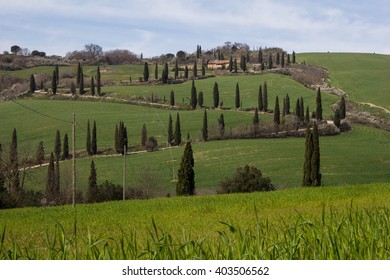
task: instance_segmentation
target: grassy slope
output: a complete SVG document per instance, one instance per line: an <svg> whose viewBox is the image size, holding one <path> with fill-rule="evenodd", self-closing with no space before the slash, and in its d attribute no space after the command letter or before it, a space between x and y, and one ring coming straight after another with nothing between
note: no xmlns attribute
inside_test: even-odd
<svg viewBox="0 0 390 280"><path fill-rule="evenodd" d="M336 187L290 189L268 193L239 194L218 196L209 196L186 198L156 199L145 201L114 202L90 205L77 205L77 213L69 206L46 208L33 208L4 210L0 211L1 226L6 225L7 229L6 241L8 244L8 237L17 242L20 247L36 248L45 247L45 232L49 231L49 236L54 237L50 232L54 232L54 225L58 223L64 227L65 233L71 235L73 231L74 215L77 214L77 232L82 240L86 240L90 233L94 238L103 239L112 238L118 242L123 232L128 237L132 231L137 233L137 241L143 243L147 237L147 229L152 229L151 221L153 218L158 227L168 233L175 239L182 239L185 233L193 240L203 239L207 242L218 236L217 232L228 230L221 222L225 222L239 227L244 231L249 228L255 228L257 218L262 223L268 218L271 229L276 230L283 222L293 223L299 213L306 219L314 223L329 222L328 210L335 207L339 213L347 212L352 202L354 207L371 209L373 207L389 207L390 195L389 183L383 184ZM326 216L322 217L324 206L326 211ZM348 222L339 220L345 227Z"/></svg>
<svg viewBox="0 0 390 280"><path fill-rule="evenodd" d="M390 109L390 80L387 78L390 71L390 55L370 54L336 53L302 53L297 56L299 63L304 61L308 64L312 64L327 68L330 73L329 77L331 84L344 90L349 96L350 100L361 102L367 102Z"/></svg>
<svg viewBox="0 0 390 280"><path fill-rule="evenodd" d="M270 177L274 183L282 187L289 187L300 186L302 177L302 169L304 149L304 138L289 138L285 139L232 140L201 143L193 146L195 161L196 187L199 194L214 192L222 179L231 175L237 167L247 164L254 165L261 169L264 175ZM372 128L368 128L361 126L355 126L352 131L339 136L327 137L321 137L321 169L324 185L339 185L378 182L387 182L390 175L390 133ZM127 156L128 166L127 181L130 186L135 186L145 169L150 169L157 177L164 188L160 191L162 195L175 192L175 182L171 182L179 166L183 148L181 147L159 152ZM102 182L107 179L121 185L122 180L122 169L123 159L120 157L94 158L98 173L98 181ZM87 183L89 173L90 159L82 159L78 161L79 176L79 188L84 190ZM34 171L31 183L41 189L44 187L46 168ZM70 162L62 164L63 181L70 170Z"/></svg>

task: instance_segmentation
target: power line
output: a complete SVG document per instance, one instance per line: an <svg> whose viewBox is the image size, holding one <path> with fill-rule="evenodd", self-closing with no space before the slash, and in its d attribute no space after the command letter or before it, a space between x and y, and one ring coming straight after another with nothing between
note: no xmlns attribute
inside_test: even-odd
<svg viewBox="0 0 390 280"><path fill-rule="evenodd" d="M45 117L53 119L59 121L67 123L71 123L71 124L74 122L66 120L55 117L49 115L38 111L34 109L20 103L16 101L11 99L11 101L26 109L38 114L39 114Z"/></svg>

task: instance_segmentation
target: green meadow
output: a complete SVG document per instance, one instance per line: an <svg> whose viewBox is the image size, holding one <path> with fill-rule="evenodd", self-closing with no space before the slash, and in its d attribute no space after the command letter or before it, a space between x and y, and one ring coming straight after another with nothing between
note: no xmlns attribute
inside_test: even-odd
<svg viewBox="0 0 390 280"><path fill-rule="evenodd" d="M2 226L0 233L0 259L258 259L386 259L390 257L389 245L390 223L389 214L390 189L388 183L379 184L315 188L293 188L281 191L262 193L165 198L140 201L113 202L88 205L77 205L75 209L69 206L18 209L4 210L0 211Z"/></svg>

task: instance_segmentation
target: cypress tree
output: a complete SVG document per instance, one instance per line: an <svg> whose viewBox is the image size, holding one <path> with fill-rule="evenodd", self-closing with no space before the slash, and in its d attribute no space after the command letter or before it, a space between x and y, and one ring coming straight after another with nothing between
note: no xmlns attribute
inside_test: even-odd
<svg viewBox="0 0 390 280"><path fill-rule="evenodd" d="M125 152L124 148L125 148L127 152L128 148L128 140L127 129L125 125L124 126L124 122L122 122L121 128L122 126L121 135L121 153L124 154Z"/></svg>
<svg viewBox="0 0 390 280"><path fill-rule="evenodd" d="M203 140L206 141L208 140L208 125L207 114L207 110L204 110L203 124L202 133Z"/></svg>
<svg viewBox="0 0 390 280"><path fill-rule="evenodd" d="M293 51L292 56L292 63L295 64L296 62L296 56L295 51Z"/></svg>
<svg viewBox="0 0 390 280"><path fill-rule="evenodd" d="M282 53L281 60L281 65L283 69L285 65L285 55L283 51Z"/></svg>
<svg viewBox="0 0 390 280"><path fill-rule="evenodd" d="M280 56L279 52L277 52L276 57L276 65L280 65Z"/></svg>
<svg viewBox="0 0 390 280"><path fill-rule="evenodd" d="M335 126L339 128L341 123L341 117L340 110L338 109L336 109L334 116L333 122Z"/></svg>
<svg viewBox="0 0 390 280"><path fill-rule="evenodd" d="M59 158L61 154L61 145L60 132L58 129L56 132L55 143L54 150L54 154L56 158Z"/></svg>
<svg viewBox="0 0 390 280"><path fill-rule="evenodd" d="M165 63L164 68L162 74L162 81L164 84L167 83L169 76L169 72L168 65L169 64Z"/></svg>
<svg viewBox="0 0 390 280"><path fill-rule="evenodd" d="M36 164L42 165L41 164L44 162L45 158L44 146L43 141L40 141L37 148L36 157ZM1 159L0 161L1 163Z"/></svg>
<svg viewBox="0 0 390 280"><path fill-rule="evenodd" d="M321 186L321 182L320 163L320 153L319 140L319 136L317 122L314 122L313 131L313 152L311 160L311 185L315 187L316 186Z"/></svg>
<svg viewBox="0 0 390 280"><path fill-rule="evenodd" d="M56 83L58 86L59 82L59 68L57 64L55 67L55 70L54 70L56 74Z"/></svg>
<svg viewBox="0 0 390 280"><path fill-rule="evenodd" d="M221 114L219 119L218 120L219 130L221 138L222 137L224 137L225 127L224 115L222 114Z"/></svg>
<svg viewBox="0 0 390 280"><path fill-rule="evenodd" d="M196 78L198 76L197 71L197 63L195 60L193 68L193 77Z"/></svg>
<svg viewBox="0 0 390 280"><path fill-rule="evenodd" d="M272 69L273 67L272 55L270 54L268 58L268 69Z"/></svg>
<svg viewBox="0 0 390 280"><path fill-rule="evenodd" d="M144 64L143 79L145 82L148 82L149 78L149 69L148 62L145 62Z"/></svg>
<svg viewBox="0 0 390 280"><path fill-rule="evenodd" d="M92 77L91 80L91 87L90 85L91 89L91 95L94 96L95 96L95 88L94 77Z"/></svg>
<svg viewBox="0 0 390 280"><path fill-rule="evenodd" d="M280 113L279 100L277 95L276 97L275 105L274 114L274 124L280 125Z"/></svg>
<svg viewBox="0 0 390 280"><path fill-rule="evenodd" d="M88 155L92 155L91 142L91 136L90 125L90 121L88 120L87 124L87 128L86 145L86 150L88 154Z"/></svg>
<svg viewBox="0 0 390 280"><path fill-rule="evenodd" d="M234 57L230 56L229 65L229 71L232 72L233 70L233 58Z"/></svg>
<svg viewBox="0 0 390 280"><path fill-rule="evenodd" d="M268 97L267 84L265 80L263 90L263 111L266 112L268 111Z"/></svg>
<svg viewBox="0 0 390 280"><path fill-rule="evenodd" d="M343 119L346 117L346 104L345 97L343 96L341 97L340 106L340 118Z"/></svg>
<svg viewBox="0 0 390 280"><path fill-rule="evenodd" d="M255 108L255 110L253 120L253 125L258 127L259 123L259 121L258 108Z"/></svg>
<svg viewBox="0 0 390 280"><path fill-rule="evenodd" d="M72 80L70 87L70 91L72 95L75 95L76 93L76 86L74 82Z"/></svg>
<svg viewBox="0 0 390 280"><path fill-rule="evenodd" d="M9 155L10 160L10 164L12 175L11 177L9 189L11 190L11 193L15 193L15 194L20 192L19 170L18 156L17 145L17 133L15 128L14 128L12 136L12 138L10 150L10 157Z"/></svg>
<svg viewBox="0 0 390 280"><path fill-rule="evenodd" d="M56 158L56 161L54 173L54 180L55 178L54 185L54 189L55 199L59 199L60 191L60 169L59 158Z"/></svg>
<svg viewBox="0 0 390 280"><path fill-rule="evenodd" d="M201 108L202 108L204 103L203 93L201 90L198 95L198 103Z"/></svg>
<svg viewBox="0 0 390 280"><path fill-rule="evenodd" d="M96 122L95 120L93 126L92 130L92 134L91 147L92 154L95 155L97 154L97 131Z"/></svg>
<svg viewBox="0 0 390 280"><path fill-rule="evenodd" d="M168 130L168 145L171 146L172 146L174 140L173 129L173 123L171 114L169 115Z"/></svg>
<svg viewBox="0 0 390 280"><path fill-rule="evenodd" d="M234 59L234 62L233 67L234 73L237 73L238 72L237 59Z"/></svg>
<svg viewBox="0 0 390 280"><path fill-rule="evenodd" d="M317 91L316 104L316 118L319 122L320 121L323 119L322 114L322 107L321 94L320 89L319 87Z"/></svg>
<svg viewBox="0 0 390 280"><path fill-rule="evenodd" d="M179 71L178 61L176 58L175 65L174 78L177 79Z"/></svg>
<svg viewBox="0 0 390 280"><path fill-rule="evenodd" d="M80 77L79 92L80 95L83 95L84 93L84 78L83 71L81 68Z"/></svg>
<svg viewBox="0 0 390 280"><path fill-rule="evenodd" d="M306 111L305 120L305 124L308 125L310 124L310 117L309 106L307 106Z"/></svg>
<svg viewBox="0 0 390 280"><path fill-rule="evenodd" d="M311 160L313 152L313 146L312 133L309 127L307 125L306 134L305 149L304 160L303 175L302 186L311 186Z"/></svg>
<svg viewBox="0 0 390 280"><path fill-rule="evenodd" d="M235 102L235 106L237 110L240 106L240 94L239 85L237 81L236 85L236 89Z"/></svg>
<svg viewBox="0 0 390 280"><path fill-rule="evenodd" d="M175 127L174 140L174 144L175 146L179 146L180 145L182 140L181 138L181 134L180 119L179 113L177 113L177 115Z"/></svg>
<svg viewBox="0 0 390 280"><path fill-rule="evenodd" d="M56 73L57 72L53 71L52 80L51 86L52 90L52 93L55 94L57 93L57 82Z"/></svg>
<svg viewBox="0 0 390 280"><path fill-rule="evenodd" d="M147 138L147 131L146 126L144 123L142 128L141 135L141 146L144 147L146 146Z"/></svg>
<svg viewBox="0 0 390 280"><path fill-rule="evenodd" d="M119 152L119 132L118 125L116 125L115 130L115 150L118 154Z"/></svg>
<svg viewBox="0 0 390 280"><path fill-rule="evenodd" d="M155 80L158 80L158 64L156 61L155 68Z"/></svg>
<svg viewBox="0 0 390 280"><path fill-rule="evenodd" d="M213 94L213 98L214 108L218 108L219 104L219 91L217 82L214 83Z"/></svg>
<svg viewBox="0 0 390 280"><path fill-rule="evenodd" d="M263 95L262 86L260 83L258 94L258 110L262 111L263 109Z"/></svg>
<svg viewBox="0 0 390 280"><path fill-rule="evenodd" d="M286 115L290 115L290 99L288 93L286 96L286 100L285 98L286 102Z"/></svg>
<svg viewBox="0 0 390 280"><path fill-rule="evenodd" d="M304 104L303 97L301 97L300 100L300 119L303 123L304 121L305 117L304 115L305 111L304 107L305 109Z"/></svg>
<svg viewBox="0 0 390 280"><path fill-rule="evenodd" d="M171 90L170 95L170 104L173 108L175 105L175 99L174 92L175 91Z"/></svg>
<svg viewBox="0 0 390 280"><path fill-rule="evenodd" d="M299 118L301 117L301 113L300 102L299 97L296 102L296 105L295 114L298 120L299 121L303 121Z"/></svg>
<svg viewBox="0 0 390 280"><path fill-rule="evenodd" d="M286 97L284 97L283 100L282 114L282 118L284 118L286 114Z"/></svg>
<svg viewBox="0 0 390 280"><path fill-rule="evenodd" d="M34 93L36 89L36 85L34 76L35 75L31 74L30 79L30 92L33 93Z"/></svg>
<svg viewBox="0 0 390 280"><path fill-rule="evenodd" d="M66 132L64 136L63 147L63 159L69 159L69 146L68 135Z"/></svg>
<svg viewBox="0 0 390 280"><path fill-rule="evenodd" d="M263 64L263 57L262 48L259 49L258 58L258 63ZM259 109L260 111L260 108Z"/></svg>
<svg viewBox="0 0 390 280"><path fill-rule="evenodd" d="M195 194L195 175L193 167L194 167L194 161L192 148L190 142L187 142L184 151L181 162L180 167L178 171L178 181L176 187L176 195L181 196L187 196Z"/></svg>
<svg viewBox="0 0 390 280"><path fill-rule="evenodd" d="M98 65L97 72L96 80L97 84L97 95L100 96L101 94L101 79L100 68Z"/></svg>
<svg viewBox="0 0 390 280"><path fill-rule="evenodd" d="M202 60L202 76L205 76L206 74L205 62Z"/></svg>
<svg viewBox="0 0 390 280"><path fill-rule="evenodd" d="M184 73L185 79L188 79L188 67L186 64Z"/></svg>
<svg viewBox="0 0 390 280"><path fill-rule="evenodd" d="M194 80L192 80L191 95L190 104L193 110L194 108L195 110L197 103L197 91L195 85Z"/></svg>
<svg viewBox="0 0 390 280"><path fill-rule="evenodd" d="M81 85L80 84L80 79L82 70L80 62L78 63L77 72L77 86Z"/></svg>
<svg viewBox="0 0 390 280"><path fill-rule="evenodd" d="M291 63L291 61L290 54L287 54L287 64L290 65Z"/></svg>
<svg viewBox="0 0 390 280"><path fill-rule="evenodd" d="M97 201L98 190L97 181L97 174L95 166L93 159L91 162L90 169L90 174L88 180L88 187L86 197L88 203L93 203Z"/></svg>
<svg viewBox="0 0 390 280"><path fill-rule="evenodd" d="M241 57L240 66L243 72L246 72L247 68L246 70L246 59L245 55L242 55Z"/></svg>
<svg viewBox="0 0 390 280"><path fill-rule="evenodd" d="M48 168L47 178L46 183L46 198L49 200L53 200L54 198L54 192L56 180L55 178L55 174L54 157L53 153L51 152Z"/></svg>

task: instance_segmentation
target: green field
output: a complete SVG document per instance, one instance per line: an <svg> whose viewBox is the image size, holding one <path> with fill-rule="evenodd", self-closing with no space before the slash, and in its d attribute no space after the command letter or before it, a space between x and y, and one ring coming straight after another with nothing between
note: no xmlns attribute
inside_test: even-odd
<svg viewBox="0 0 390 280"><path fill-rule="evenodd" d="M304 149L304 138L287 138L285 139L259 139L215 141L197 144L193 145L195 164L195 170L196 190L198 194L214 193L219 186L221 180L232 175L237 167L247 164L256 166L280 188L301 186ZM355 126L352 131L338 136L320 137L321 153L321 171L324 185L341 185L378 182L388 182L390 175L390 133L376 129L362 126ZM132 187L139 187L140 178L145 175L145 170L149 170L160 184L160 189L148 189L153 193L158 193L163 195L175 193L175 179L183 151L183 147L157 152L127 156L127 184ZM117 156L116 157L94 158L98 176L98 182L109 180L117 184L122 184L123 157ZM78 168L78 184L80 189L85 190L88 180L91 158L77 160ZM38 189L44 190L47 167L32 171L30 184ZM70 175L70 162L65 162L60 166L65 178Z"/></svg>
<svg viewBox="0 0 390 280"><path fill-rule="evenodd" d="M389 259L390 255L389 247L390 221L389 217L390 185L384 184L315 188L297 188L267 193L260 193L161 199L142 201L113 202L90 205L77 205L75 211L71 206L4 210L0 211L2 226L0 233L0 259L72 259L76 258L83 259Z"/></svg>
<svg viewBox="0 0 390 280"><path fill-rule="evenodd" d="M372 103L390 110L390 81L388 77L390 70L390 55L370 54L336 53L302 53L297 56L298 61L302 63L304 60L307 64L311 64L323 67L329 70L329 80L332 85L342 89L349 95L350 100L360 102L365 102Z"/></svg>

